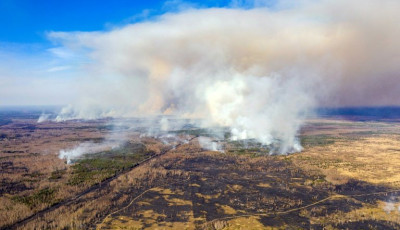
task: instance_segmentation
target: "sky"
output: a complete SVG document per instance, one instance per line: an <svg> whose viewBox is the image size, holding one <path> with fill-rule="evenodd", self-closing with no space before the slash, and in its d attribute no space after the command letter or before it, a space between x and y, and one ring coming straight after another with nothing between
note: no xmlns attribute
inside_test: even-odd
<svg viewBox="0 0 400 230"><path fill-rule="evenodd" d="M49 38L48 34L55 31L69 32L78 31L108 31L129 24L149 20L166 13L178 12L188 8L235 7L248 8L261 3L244 0L191 0L187 1L173 0L168 1L150 0L137 1L125 0L110 1L106 0L87 0L83 1L73 0L66 1L60 0L1 0L0 5L0 62L0 106L9 105L64 105L69 103L76 93L74 84L82 73L76 69L88 61L85 57L76 55L64 49ZM262 1L265 6L274 4L274 0Z"/></svg>
<svg viewBox="0 0 400 230"><path fill-rule="evenodd" d="M311 89L316 106L369 106L400 105L398 81L399 40L398 17L394 11L399 5L395 0L376 1L372 0L347 2L341 0L334 3L326 0L209 0L131 1L127 0L109 1L89 0L85 1L37 0L1 0L0 6L0 105L76 105L83 101L106 107L103 102L96 101L96 93L108 90L110 82L116 87L113 91L120 91L120 85L131 84L125 79L134 75L135 80L147 79L133 84L148 87L149 91L158 89L150 82L152 69L147 62L156 58L168 71L164 71L171 84L176 84L174 74L182 69L181 58L203 61L204 57L220 62L225 70L238 70L240 74L259 75L279 75L302 67L301 74L318 75L318 79L312 82L321 86ZM190 50L195 43L204 45L205 49L212 48L213 52L198 53L202 58L185 53L180 57L165 56L162 52L174 52L185 39L192 45L184 48ZM134 97L129 93L130 89L125 89L124 93L107 92L108 98ZM154 103L153 98L160 97L166 102L165 95L150 95L143 96L153 105L159 103L161 107L169 107L158 100ZM146 49L146 46L160 42L159 50ZM264 44L256 48L245 46L246 42ZM248 34L247 37L235 32L234 26ZM233 37L228 42L222 37L226 34ZM188 29L185 21L192 23L194 29ZM164 36L168 38L165 43L157 39ZM131 47L128 53L119 46ZM239 59L236 55L246 55L246 60ZM151 74L142 77L143 71ZM195 35L207 37L206 41ZM175 47L174 51L164 47ZM136 106L136 102L125 102ZM200 72L190 74L201 76ZM144 46L135 48L139 43ZM235 25L228 23L235 20ZM97 74L97 80L92 79Z"/></svg>
<svg viewBox="0 0 400 230"><path fill-rule="evenodd" d="M73 0L68 1L56 0L2 0L0 4L0 61L0 105L62 105L68 103L70 98L75 94L71 82L76 81L78 74L73 67L85 61L83 57L77 57L62 49L58 49L56 45L47 37L47 33L54 31L93 31L108 30L114 27L147 19L169 11L176 11L183 3L176 1L157 1L153 0L139 1L122 0L112 1L87 0L83 1ZM213 6L225 6L227 1L185 1L185 5L206 7Z"/></svg>
<svg viewBox="0 0 400 230"><path fill-rule="evenodd" d="M77 119L94 119L108 117L144 117L164 115L173 115L181 118L201 120L203 127L230 127L232 139L256 139L267 145L276 144L276 152L284 153L301 151L298 133L305 120L318 107L400 106L400 13L400 2L396 0L248 0L187 1L181 0L157 1L86 1L2 0L0 4L0 106L23 105L58 105L62 107L54 121Z"/></svg>
<svg viewBox="0 0 400 230"><path fill-rule="evenodd" d="M126 0L106 1L108 0L87 0L83 1L73 0L66 1L60 0L2 0L0 3L0 24L2 29L0 32L0 41L4 43L37 43L46 44L46 32L51 31L93 31L106 29L114 25L125 24L129 22L135 22L153 15L157 15L166 12L175 10L183 5L201 7L225 7L231 5L231 2L225 0L185 1L184 3L179 1L167 1L145 0L136 1Z"/></svg>

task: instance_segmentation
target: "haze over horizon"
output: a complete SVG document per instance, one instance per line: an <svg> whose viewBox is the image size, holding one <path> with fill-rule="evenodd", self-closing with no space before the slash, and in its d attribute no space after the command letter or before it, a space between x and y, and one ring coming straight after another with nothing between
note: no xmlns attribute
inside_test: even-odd
<svg viewBox="0 0 400 230"><path fill-rule="evenodd" d="M394 0L338 1L319 0L241 1L162 1L112 4L93 4L73 2L59 5L43 0L43 8L23 0L15 2L7 1L3 5L15 11L21 22L30 19L30 12L33 20L17 33L1 34L3 41L0 48L0 105L37 105L66 104L55 120L60 121L72 119L95 119L105 117L121 117L167 115L175 115L182 118L202 118L206 126L219 126L230 127L233 137L237 139L255 138L265 144L281 143L280 152L284 153L301 150L297 135L307 115L319 107L378 106L400 106L399 64L400 52L399 2ZM32 35L33 29L43 36L42 40ZM12 24L4 28L13 30ZM54 25L47 22L54 18ZM21 36L26 35L25 41Z"/></svg>
<svg viewBox="0 0 400 230"><path fill-rule="evenodd" d="M196 29L200 34L205 32L201 27L188 32L177 20L198 20L197 22L214 20L214 34L228 35L237 37L236 41L243 45L235 54L244 56L240 67L248 69L252 66L267 66L273 72L278 72L282 62L291 67L295 66L282 58L296 59L303 63L305 68L310 68L306 59L325 59L325 63L333 62L327 66L335 72L334 76L330 75L325 78L338 78L326 84L336 84L331 93L319 105L331 107L352 106L375 106L400 105L399 74L399 38L398 17L396 13L399 3L391 0L379 1L338 1L334 3L326 1L221 1L137 1L133 3L122 1L112 4L97 4L93 1L56 3L44 0L36 3L24 0L2 1L0 8L2 15L2 29L0 37L0 105L67 105L81 99L81 91L86 91L86 86L81 86L87 78L89 68L97 68L95 64L100 58L93 55L103 47L91 47L77 40L77 34L114 36L116 40L128 38L116 38L118 31L136 30L141 26L141 34L146 28L159 29L154 26L168 30L170 26L182 33L192 34ZM245 26L250 34L240 37L240 33L232 34L232 30L244 30L239 26ZM270 46L253 51L249 50L254 43ZM184 35L186 40L192 44L200 42L193 36ZM66 37L75 39L74 44L67 44ZM159 30L157 36L167 36L166 31ZM115 78L121 73L113 72L107 78ZM270 27L262 32L257 26ZM256 40L245 38L251 36L257 36ZM248 64L249 60L254 60L259 63ZM171 19L176 20L170 24L165 24ZM288 50L280 51L285 46L289 46ZM323 71L318 75L328 75ZM261 32L254 34L253 30ZM240 42L252 43L246 45ZM236 21L230 17L237 17ZM280 42L273 44L274 40Z"/></svg>

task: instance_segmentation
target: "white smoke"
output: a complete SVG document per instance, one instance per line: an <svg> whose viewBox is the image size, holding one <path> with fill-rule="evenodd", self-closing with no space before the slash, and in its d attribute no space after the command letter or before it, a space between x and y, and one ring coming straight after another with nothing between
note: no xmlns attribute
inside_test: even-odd
<svg viewBox="0 0 400 230"><path fill-rule="evenodd" d="M383 210L388 214L389 214L393 211L397 211L400 212L400 204L398 202L398 197L391 195L388 200L384 202ZM397 204L397 208L396 210L396 206Z"/></svg>
<svg viewBox="0 0 400 230"><path fill-rule="evenodd" d="M204 137L202 136L198 138L197 137L200 146L204 149L212 151L218 151L223 152L224 150L222 145L216 141L208 137Z"/></svg>
<svg viewBox="0 0 400 230"><path fill-rule="evenodd" d="M164 118L161 118L160 122L162 132L163 131L168 131L169 129L169 122L167 118L163 117Z"/></svg>
<svg viewBox="0 0 400 230"><path fill-rule="evenodd" d="M400 7L400 2L391 0L377 1L301 1L283 8L277 7L273 10L265 8L243 9L215 8L209 9L191 9L176 13L168 13L152 20L128 25L103 32L50 33L49 37L79 55L88 57L92 61L82 67L87 75L76 84L82 90L78 100L62 110L56 120L77 119L93 119L103 117L126 117L165 114L188 118L203 118L208 126L217 125L230 127L234 139L244 139L255 138L264 144L278 146L276 151L282 153L300 151L301 147L296 137L307 113L319 103L347 105L374 104L399 104L399 84L395 84L399 72L400 34L398 23L400 16L397 11ZM163 129L168 128L168 124L163 122Z"/></svg>
<svg viewBox="0 0 400 230"><path fill-rule="evenodd" d="M383 210L388 214L397 209L395 207L396 203L396 199L397 200L395 196L390 196L388 201L384 202L384 205ZM398 207L398 211L400 212L400 204Z"/></svg>
<svg viewBox="0 0 400 230"><path fill-rule="evenodd" d="M265 144L269 145L278 142L280 146L278 152L283 153L301 151L301 147L296 137L296 135L302 123L306 112L315 104L311 93L306 92L307 87L301 82L301 78L291 77L284 80L282 76L274 75L275 76L255 77L252 76L242 77L235 76L231 81L218 81L206 89L206 100L211 119L221 125L231 127L232 140L252 139L256 139Z"/></svg>
<svg viewBox="0 0 400 230"><path fill-rule="evenodd" d="M175 146L180 143L187 143L192 137L183 133L175 133L175 131L182 131L188 123L184 120L171 117L157 116L157 117L126 119L117 119L110 121L105 124L109 129L109 131L102 142L98 143L90 142L84 142L72 148L64 149L60 150L58 154L59 158L66 160L68 164L72 163L75 160L87 155L108 151L117 148L119 148L128 142L133 141L137 141L138 139L148 137L155 138L160 141L165 145ZM191 126L196 126L196 123L192 123Z"/></svg>
<svg viewBox="0 0 400 230"><path fill-rule="evenodd" d="M385 202L384 211L388 214L394 210L395 209L395 205L393 201L387 201L389 202Z"/></svg>
<svg viewBox="0 0 400 230"><path fill-rule="evenodd" d="M62 149L58 152L58 157L67 161L67 164L71 164L73 160L81 158L83 156L107 151L121 147L129 141L135 139L133 136L129 137L128 133L132 127L130 127L126 121L122 122L117 120L115 121L105 123L105 126L109 128L109 132L105 135L104 139L99 143L90 141L81 143L72 148Z"/></svg>
<svg viewBox="0 0 400 230"><path fill-rule="evenodd" d="M37 123L40 123L50 120L51 114L48 114L42 113L39 118L38 117Z"/></svg>
<svg viewBox="0 0 400 230"><path fill-rule="evenodd" d="M119 147L121 143L115 142L117 143L105 142L101 143L83 142L85 143L81 143L77 146L71 149L63 149L59 151L59 158L62 159L66 160L68 164L72 163L72 160L77 159L82 156L86 154L91 154L109 150Z"/></svg>

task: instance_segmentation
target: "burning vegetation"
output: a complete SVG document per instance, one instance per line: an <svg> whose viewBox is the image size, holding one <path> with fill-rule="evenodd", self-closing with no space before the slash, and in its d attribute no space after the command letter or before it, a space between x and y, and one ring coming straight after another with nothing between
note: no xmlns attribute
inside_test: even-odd
<svg viewBox="0 0 400 230"><path fill-rule="evenodd" d="M302 153L286 155L270 155L272 147L253 140L232 140L226 130L197 129L191 126L173 131L153 132L153 136L145 135L149 130L144 127L118 129L127 131L122 141L113 147L76 156L69 162L59 156L60 150L71 150L83 143L99 144L114 143L115 137L109 138L115 127L108 126L108 120L35 123L33 119L22 117L0 127L0 131L4 137L0 142L1 147L0 221L3 229L50 228L78 229L153 228L159 227L174 229L230 229L245 228L251 225L257 228L291 228L309 229L330 228L334 229L353 228L396 229L400 227L399 197L400 193L400 179L397 165L399 161L398 148L400 127L396 123L325 120L310 120L301 132L300 140L304 148Z"/></svg>

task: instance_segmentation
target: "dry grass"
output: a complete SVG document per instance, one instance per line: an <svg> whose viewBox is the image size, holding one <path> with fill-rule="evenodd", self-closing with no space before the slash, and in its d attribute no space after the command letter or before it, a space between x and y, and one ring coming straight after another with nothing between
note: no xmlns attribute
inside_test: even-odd
<svg viewBox="0 0 400 230"><path fill-rule="evenodd" d="M312 225L325 227L327 229L340 229L343 224L373 221L386 221L395 224L400 224L399 200L395 200L395 209L388 213L385 209L389 195L376 198L372 201L343 195L336 199L325 199L330 195L341 192L334 189L355 180L380 188L395 189L400 187L400 128L397 124L375 123L362 123L343 121L319 120L311 122L303 131L304 136L320 137L310 141L303 152L287 156L274 156L256 157L243 154L237 155L203 151L196 142L186 144L160 157L117 177L107 186L89 193L68 205L62 206L26 224L20 229L85 229L98 227L104 229L200 229L283 229L293 227L299 220L293 218L305 218ZM80 192L88 187L67 185L73 170L62 160L58 159L57 154L60 149L73 147L83 139L103 138L107 131L94 128L100 124L84 124L93 128L80 129L78 124L40 124L39 127L52 129L38 129L33 131L5 129L0 131L11 138L0 141L1 149L0 162L2 166L0 179L15 187L0 196L0 222L3 226L18 221L52 204L42 203L33 207L14 200L16 196L30 197L44 188L56 188L54 200L63 200ZM168 147L158 140L147 137L140 139L147 149L159 154ZM132 202L142 191L149 191L146 196ZM282 212L276 216L261 216L262 213L275 213ZM306 194L294 198L286 194ZM188 182L180 187L177 185L189 178ZM263 192L270 195L259 196L257 192ZM23 137L17 137L14 132L20 132ZM131 136L132 140L139 140L137 136ZM328 206L324 201L334 202ZM224 220L218 217L231 217ZM163 209L172 211L163 213ZM293 210L288 215L287 210Z"/></svg>
<svg viewBox="0 0 400 230"><path fill-rule="evenodd" d="M379 185L389 186L395 188L400 188L400 153L397 149L400 145L400 141L396 135L381 134L371 137L365 137L354 140L348 140L344 139L331 145L320 147L308 148L302 152L288 157L298 166L306 171L318 170L323 173L326 177L325 179L334 184L341 184L346 182L351 178Z"/></svg>

